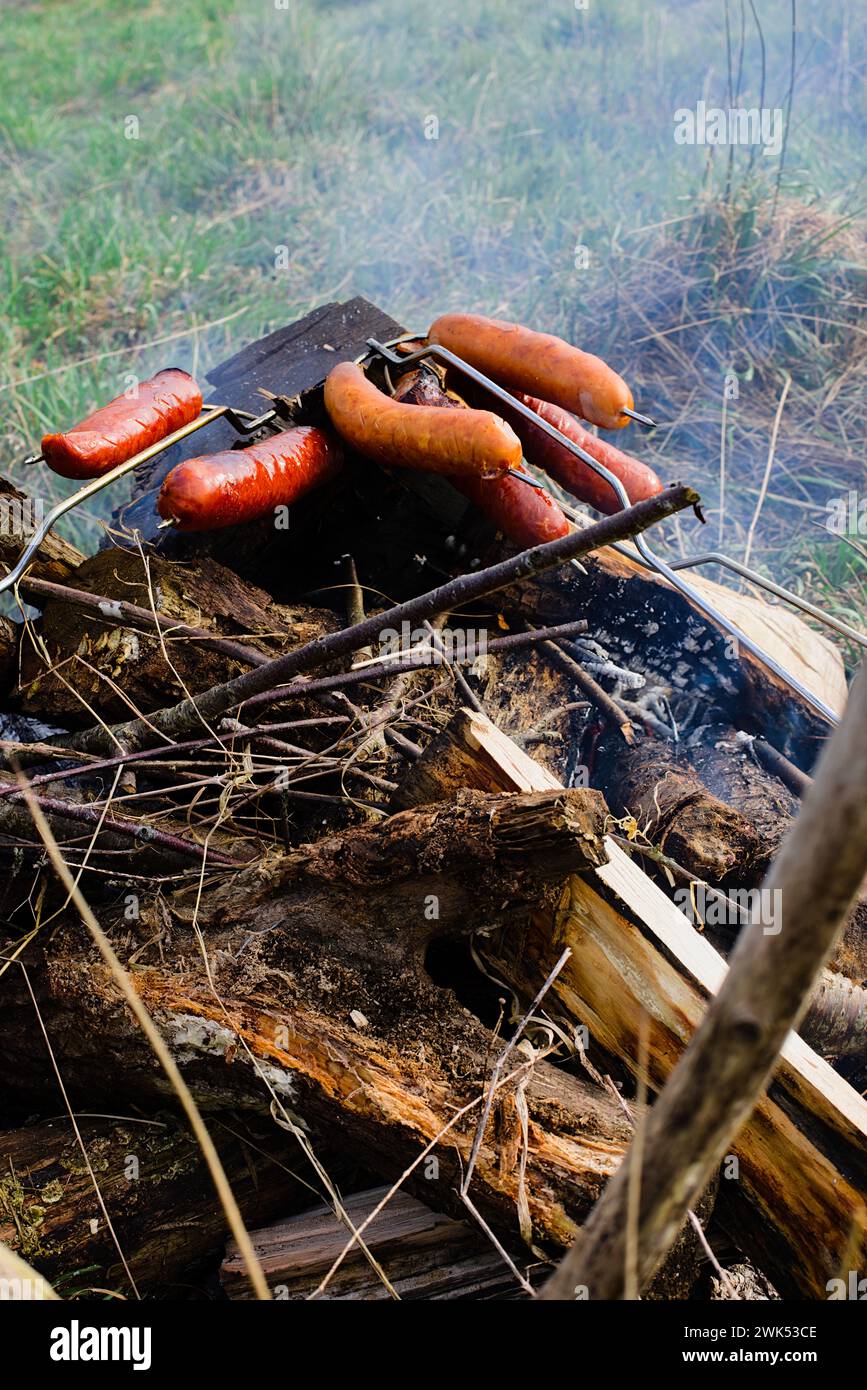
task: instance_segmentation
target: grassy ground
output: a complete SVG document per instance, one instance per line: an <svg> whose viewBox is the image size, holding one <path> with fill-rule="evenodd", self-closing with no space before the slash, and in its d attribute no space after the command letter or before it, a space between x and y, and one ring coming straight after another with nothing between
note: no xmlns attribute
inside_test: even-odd
<svg viewBox="0 0 867 1390"><path fill-rule="evenodd" d="M719 378L733 363L745 383L756 377L756 353L745 355L738 313L720 314L713 332L674 356L658 347L675 311L692 310L696 260L702 310L724 290L727 309L762 308L758 390L730 421L739 484L727 494L727 540L742 545L761 480L782 371L793 373L799 438L812 418L831 454L839 436L846 465L812 468L802 448L779 460L798 476L779 487L815 508L842 485L863 487L864 420L851 401L863 384L863 356L852 366L863 287L863 240L835 241L840 214L859 211L864 169L866 16L853 1L799 0L795 97L776 212L799 203L819 208L831 235L793 271L792 240L784 234L768 274L748 277L748 305L732 248L748 259L775 236L770 215L780 161L740 149L730 172L726 151L675 144L672 113L701 99L727 106L728 64L724 6L716 0L590 2L582 11L569 0L443 0L439 3L231 0L56 0L35 4L5 0L0 43L8 80L0 94L0 205L5 243L0 331L3 466L7 471L48 426L62 426L129 385L129 378L174 363L201 373L237 346L329 299L363 292L415 327L447 307L480 308L573 334L631 365L647 407L671 412L679 427L657 435L649 446L670 477L688 465L716 506L719 468ZM754 555L854 614L865 610L863 558L851 547L818 534L815 516L790 504L781 522L772 497L757 529ZM790 6L756 0L763 28L765 105L786 107L790 73ZM757 103L762 86L762 50L747 3L742 59L740 0L729 0L731 65L743 104ZM828 291L846 274L846 325L816 370L816 317L829 318ZM815 397L833 392L841 375L846 413L816 420ZM801 290L796 321L779 316L777 296L795 273ZM677 305L661 291L669 272L682 293ZM79 539L93 544L93 524L77 521ZM41 473L31 490L64 487Z"/></svg>

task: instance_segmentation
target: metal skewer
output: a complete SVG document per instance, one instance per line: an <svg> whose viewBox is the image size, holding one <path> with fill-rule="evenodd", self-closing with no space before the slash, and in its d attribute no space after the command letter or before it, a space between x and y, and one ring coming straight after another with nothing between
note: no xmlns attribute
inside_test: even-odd
<svg viewBox="0 0 867 1390"><path fill-rule="evenodd" d="M624 407L621 411L621 413L642 424L649 428L656 428L656 422L646 415L638 412L633 409Z"/></svg>
<svg viewBox="0 0 867 1390"><path fill-rule="evenodd" d="M611 486L624 509L630 505L629 497L621 481L588 453L507 391L454 353L438 344L429 344L413 353L401 356L374 338L369 338L367 347L393 365L409 366L427 356L433 356L455 368L565 447ZM768 653L677 574L674 569L652 551L643 536L638 534L632 542L646 566L658 573L717 625L721 627L777 677L798 694L811 708L832 725L839 723L839 716L786 670ZM541 484L515 473L520 480L536 486ZM799 607L802 602L795 596L791 596Z"/></svg>

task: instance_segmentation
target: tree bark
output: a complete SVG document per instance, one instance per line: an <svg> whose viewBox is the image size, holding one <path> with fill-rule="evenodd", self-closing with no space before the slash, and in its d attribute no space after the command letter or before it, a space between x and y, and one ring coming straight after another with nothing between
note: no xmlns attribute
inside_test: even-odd
<svg viewBox="0 0 867 1390"><path fill-rule="evenodd" d="M111 1223L110 1229L71 1123L67 1118L0 1133L0 1238L54 1284L64 1299L85 1288L111 1288L127 1297L171 1291L178 1295L190 1272L219 1254L226 1237L226 1221L218 1202L201 1200L209 1185L208 1173L194 1138L165 1113L155 1120L78 1118L78 1128ZM294 1176L272 1128L229 1120L228 1125L212 1124L212 1133L245 1220L259 1223L308 1203L310 1171ZM125 1267L111 1233L112 1228L126 1261Z"/></svg>
<svg viewBox="0 0 867 1390"><path fill-rule="evenodd" d="M197 897L197 889L143 903L138 923L117 922L110 933L122 960L135 956L132 978L203 1110L256 1113L274 1106L283 1123L302 1125L316 1143L337 1135L372 1170L390 1181L430 1146L436 1164L422 1164L411 1182L436 1209L465 1214L456 1190L472 1149L484 1091L500 1042L427 976L426 950L433 937L492 929L556 899L564 874L600 861L603 806L595 793L556 791L505 798L466 793L453 805L400 814L379 825L345 832L242 872L233 884ZM493 1104L471 1185L472 1200L503 1241L520 1247L523 1236L553 1251L567 1245L624 1152L630 1128L617 1102L604 1090L516 1050ZM66 918L53 928L50 944L36 937L24 957L68 1092L92 1105L119 1093L142 1104L168 1102L167 1082L118 999L79 924ZM0 983L6 1025L0 1038L0 1065L9 1081L7 1103L29 1108L52 1095L31 1004L17 970L7 970ZM207 972L190 924L194 919L208 948Z"/></svg>
<svg viewBox="0 0 867 1390"><path fill-rule="evenodd" d="M191 692L196 694L232 679L251 665L243 646L218 649L185 639L181 624L212 632L216 638L244 638L244 643L260 653L259 664L337 629L336 617L329 610L274 603L269 596L213 560L204 559L181 565L150 556L146 569L140 552L113 549L100 552L80 565L69 577L73 586L106 598L102 613L54 597L44 600L43 615L34 628L42 644L24 638L17 701L23 712L74 727L91 725L95 711L108 721L128 718L131 708L148 713ZM152 623L143 626L121 603L162 614L178 623L177 631L156 635Z"/></svg>

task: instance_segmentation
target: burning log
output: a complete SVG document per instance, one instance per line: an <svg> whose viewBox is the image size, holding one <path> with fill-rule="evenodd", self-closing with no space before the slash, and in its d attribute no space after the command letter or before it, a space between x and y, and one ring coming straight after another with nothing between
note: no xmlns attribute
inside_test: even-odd
<svg viewBox="0 0 867 1390"><path fill-rule="evenodd" d="M759 853L759 837L753 826L737 811L709 793L678 750L647 737L628 750L610 740L597 765L597 776L614 816L633 817L641 834L699 879L716 885L734 871L747 872Z"/></svg>

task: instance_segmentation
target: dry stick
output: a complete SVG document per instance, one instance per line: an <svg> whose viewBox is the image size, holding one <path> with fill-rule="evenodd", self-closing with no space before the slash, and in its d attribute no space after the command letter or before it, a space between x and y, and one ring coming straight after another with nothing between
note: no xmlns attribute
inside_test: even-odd
<svg viewBox="0 0 867 1390"><path fill-rule="evenodd" d="M365 612L363 591L359 581L354 558L351 554L346 554L342 558L348 589L346 604L346 611L348 624L353 626L363 621L366 616ZM372 657L372 649L369 647L364 650L364 655Z"/></svg>
<svg viewBox="0 0 867 1390"><path fill-rule="evenodd" d="M775 775L797 796L802 796L812 782L812 778L788 759L781 752L759 736L755 736L751 741L752 748L758 759L768 771Z"/></svg>
<svg viewBox="0 0 867 1390"><path fill-rule="evenodd" d="M586 619L579 619L571 622L543 627L536 627L526 632L517 632L501 637L491 639L486 643L485 652L511 652L549 639L566 638L586 633L589 625ZM467 660L475 659L468 651Z"/></svg>
<svg viewBox="0 0 867 1390"><path fill-rule="evenodd" d="M546 639L574 636L588 632L588 623L586 619L578 619L570 622L511 633L506 636L489 639L478 645L470 643L465 646L463 656L452 655L451 662L471 663L479 657L492 652L509 652L537 644ZM388 657L374 657L365 662L354 662L351 669L355 671L365 667L380 666L382 662L388 660L396 662L406 657L421 655L429 651L428 647L415 646ZM427 664L444 664L439 660L433 661L429 656Z"/></svg>
<svg viewBox="0 0 867 1390"><path fill-rule="evenodd" d="M521 1040L524 1031L539 1005L572 954L571 947L566 947L543 983L505 1047L496 1059L487 1091L460 1189L460 1194L463 1199L469 1190L481 1146L488 1123L494 1096L499 1086L500 1077L504 1063Z"/></svg>
<svg viewBox="0 0 867 1390"><path fill-rule="evenodd" d="M44 744L27 744L0 740L0 748L17 756L22 752L37 752L50 757L66 757L84 760L84 765L52 771L29 779L31 788L53 782L90 776L129 763L142 762L147 765L166 766L166 761L154 757L154 749L145 749L138 752L101 760L96 757L71 750L54 748ZM227 738L237 736L246 740L260 734L267 735L291 729L350 722L347 716L337 715L297 720L251 727L238 724L226 734ZM171 745L165 750L173 754L203 750L219 742L220 738L210 735L199 739ZM0 799L16 794L14 784L0 785Z"/></svg>
<svg viewBox="0 0 867 1390"><path fill-rule="evenodd" d="M424 628L428 632L433 648L452 672L455 682L464 700L479 713L484 713L484 708L481 702L472 690L463 674L450 658L439 634L430 622L424 622Z"/></svg>
<svg viewBox="0 0 867 1390"><path fill-rule="evenodd" d="M578 662L557 643L545 641L543 645L545 650L570 677L574 683L592 702L603 716L617 727L626 743L632 746L635 738L634 729L630 717Z"/></svg>
<svg viewBox="0 0 867 1390"><path fill-rule="evenodd" d="M779 429L783 410L792 381L791 377L787 372L785 383L781 393L774 419L767 461L754 513L749 527L744 550L743 565L748 565L755 532L767 493L774 460Z"/></svg>
<svg viewBox="0 0 867 1390"><path fill-rule="evenodd" d="M202 846L165 831L160 830L144 821L107 816L97 806L48 797L25 796L21 791L8 792L4 790L7 799L15 804L26 800L35 802L46 815L79 822L142 843L154 845L181 856L201 861L205 852ZM209 851L208 858L217 867L242 868L247 861L239 860L215 851Z"/></svg>
<svg viewBox="0 0 867 1390"><path fill-rule="evenodd" d="M403 622L421 622L443 611L451 611L613 542L630 538L685 507L698 507L699 497L695 491L679 483L659 494L585 528L523 552L486 569L456 577L437 588L376 615L355 626L325 635L223 684L149 716L110 727L97 727L74 737L63 736L65 744L89 752L133 751L152 744L161 736L172 740L190 733L204 721L209 724L273 686L282 684L310 669L348 655L378 638L384 628L399 628Z"/></svg>
<svg viewBox="0 0 867 1390"><path fill-rule="evenodd" d="M78 911L113 979L159 1060L180 1102L203 1154L232 1234L240 1250L253 1289L259 1299L270 1300L271 1294L221 1161L194 1099L173 1058L113 948L72 876L38 804L30 792L25 779L21 777L22 794L57 875Z"/></svg>
<svg viewBox="0 0 867 1390"><path fill-rule="evenodd" d="M783 844L763 886L770 893L780 890L784 916L782 931L766 935L757 916L741 934L726 977L687 1050L672 1073L649 1116L644 1139L638 1257L639 1284L643 1287L675 1240L689 1210L708 1185L718 1165L765 1090L785 1038L804 1012L823 962L830 951L867 869L867 668L863 668L853 686L845 715L826 747L799 816ZM631 1149L594 1209L580 1236L542 1292L545 1299L572 1299L576 1285L586 1286L592 1299L621 1299L624 1287L624 1237L627 1196L634 1157Z"/></svg>
<svg viewBox="0 0 867 1390"><path fill-rule="evenodd" d="M115 618L152 629L156 628L172 636L185 638L197 645L203 645L246 664L262 665L272 658L255 648L183 622L175 618L122 600L99 595L52 581L29 577L20 581L17 587L28 601L47 599L76 605L97 613L105 622Z"/></svg>

